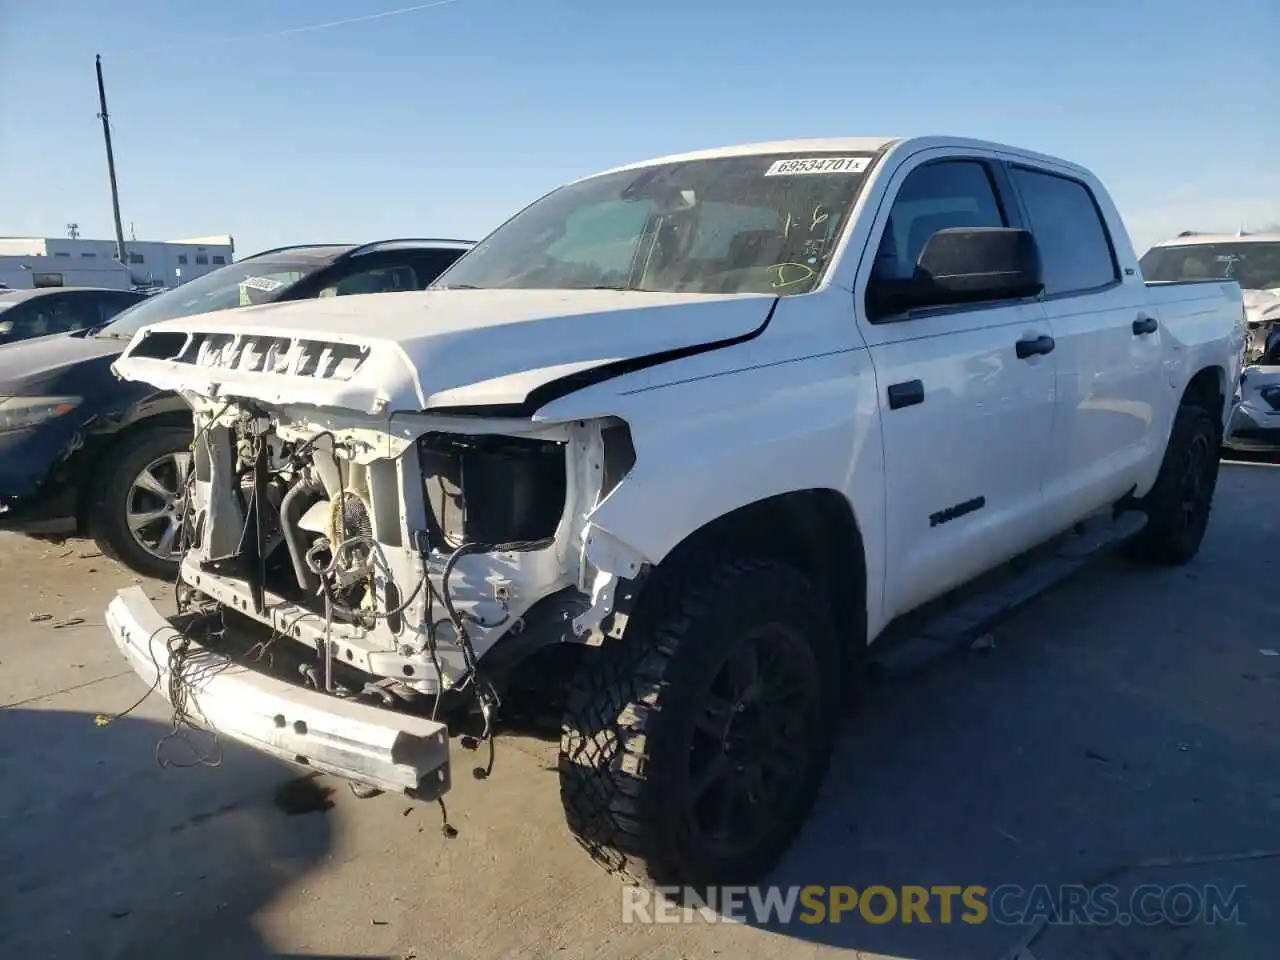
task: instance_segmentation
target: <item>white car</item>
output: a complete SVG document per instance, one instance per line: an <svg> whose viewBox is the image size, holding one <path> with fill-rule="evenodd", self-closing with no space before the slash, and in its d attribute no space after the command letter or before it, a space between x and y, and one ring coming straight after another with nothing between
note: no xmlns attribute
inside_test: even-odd
<svg viewBox="0 0 1280 960"><path fill-rule="evenodd" d="M1227 433L1224 446L1237 450L1261 452L1280 451L1280 233L1240 233L1231 236L1188 233L1154 246L1142 257L1141 265L1147 280L1180 282L1188 280L1231 279L1243 288L1249 333L1245 361L1249 368L1242 377L1240 397Z"/></svg>
<svg viewBox="0 0 1280 960"><path fill-rule="evenodd" d="M483 718L485 739L510 690L545 682L545 702L563 705L559 784L570 831L605 866L640 879L674 884L749 883L775 862L809 812L827 763L846 682L915 611L1005 562L1083 529L1038 569L1041 587L1092 551L1124 542L1132 556L1167 565L1191 561L1205 532L1244 345L1242 291L1231 281L1148 286L1111 197L1086 168L1024 150L975 140L932 137L804 140L745 145L638 163L566 184L515 215L422 292L270 305L159 323L140 332L114 367L120 376L180 392L194 409L197 433L182 581L186 614L168 622L138 587L122 591L106 612L111 635L134 669L194 718L267 752L379 789L434 800L450 788L447 721ZM1014 578L1000 597L947 613L954 636L1028 595L1029 580Z"/></svg>

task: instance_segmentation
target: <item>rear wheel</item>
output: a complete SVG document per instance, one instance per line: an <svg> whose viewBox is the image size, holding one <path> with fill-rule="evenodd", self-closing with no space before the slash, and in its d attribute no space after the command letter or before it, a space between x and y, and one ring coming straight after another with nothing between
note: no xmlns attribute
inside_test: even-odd
<svg viewBox="0 0 1280 960"><path fill-rule="evenodd" d="M1209 411L1199 405L1184 405L1179 408L1158 477L1152 489L1138 505L1147 513L1148 523L1141 533L1126 545L1126 553L1134 559L1149 563L1174 566L1186 564L1196 556L1206 532L1218 477L1222 445L1220 431Z"/></svg>
<svg viewBox="0 0 1280 960"><path fill-rule="evenodd" d="M840 660L825 597L803 574L785 565L766 560L738 559L718 563L704 576L674 591L665 609L584 661L572 685L563 725L559 764L561 795L570 831L605 869L641 882L698 887L753 881L775 864L808 815L827 767L838 712Z"/></svg>
<svg viewBox="0 0 1280 960"><path fill-rule="evenodd" d="M190 448L192 432L189 428L161 425L139 429L119 440L98 465L88 517L89 530L103 553L141 574L167 580L176 579L179 559L179 536L185 509L185 486L192 459Z"/></svg>

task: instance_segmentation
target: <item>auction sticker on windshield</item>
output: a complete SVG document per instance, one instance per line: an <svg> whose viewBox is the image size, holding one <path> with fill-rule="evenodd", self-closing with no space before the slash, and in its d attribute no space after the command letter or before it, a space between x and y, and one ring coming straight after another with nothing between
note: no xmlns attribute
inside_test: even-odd
<svg viewBox="0 0 1280 960"><path fill-rule="evenodd" d="M251 289L259 290L265 292L272 292L284 286L284 282L267 277L250 276L241 281L241 286Z"/></svg>
<svg viewBox="0 0 1280 960"><path fill-rule="evenodd" d="M764 176L835 173L864 173L872 162L870 157L826 157L824 158L802 158L775 161L766 171Z"/></svg>

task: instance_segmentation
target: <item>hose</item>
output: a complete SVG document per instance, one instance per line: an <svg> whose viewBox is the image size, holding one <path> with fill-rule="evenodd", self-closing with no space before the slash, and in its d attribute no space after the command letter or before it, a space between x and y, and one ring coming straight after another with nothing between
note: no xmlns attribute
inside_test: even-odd
<svg viewBox="0 0 1280 960"><path fill-rule="evenodd" d="M284 496L281 505L282 530L299 586L307 593L313 595L318 591L320 584L319 577L306 565L306 552L298 525L305 508L302 504L302 497L307 494L324 494L323 486L313 479L305 479L294 485Z"/></svg>

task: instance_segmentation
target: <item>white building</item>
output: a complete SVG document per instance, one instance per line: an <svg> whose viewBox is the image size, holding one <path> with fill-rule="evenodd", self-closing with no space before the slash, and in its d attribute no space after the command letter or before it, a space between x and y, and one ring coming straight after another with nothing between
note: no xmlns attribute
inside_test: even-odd
<svg viewBox="0 0 1280 960"><path fill-rule="evenodd" d="M115 241L65 238L0 237L0 284L19 289L62 286L90 286L126 289L137 287L173 287L233 261L235 243L230 235L170 241L125 241L128 264L118 262Z"/></svg>

